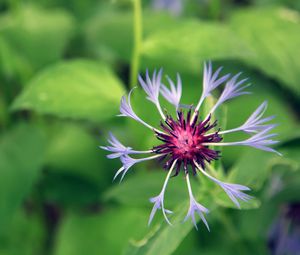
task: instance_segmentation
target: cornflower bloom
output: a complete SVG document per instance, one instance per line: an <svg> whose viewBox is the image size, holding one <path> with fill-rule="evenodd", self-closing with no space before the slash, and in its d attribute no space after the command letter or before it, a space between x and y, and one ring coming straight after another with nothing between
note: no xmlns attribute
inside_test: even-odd
<svg viewBox="0 0 300 255"><path fill-rule="evenodd" d="M128 97L124 95L121 100L120 115L131 118L150 129L161 143L146 151L137 151L125 146L110 133L109 146L100 147L110 152L107 158L120 158L122 165L115 175L114 179L121 174L121 181L132 166L140 162L156 159L164 163L164 169L168 171L160 193L149 200L153 205L148 224L150 224L156 212L161 210L167 223L172 225L167 215L173 213L164 207L164 198L168 182L171 176L177 176L181 171L184 173L189 197L189 208L185 220L190 218L197 229L195 216L197 213L209 230L205 215L210 211L204 206L197 202L192 190L190 179L190 175L200 174L207 178L223 189L235 205L240 209L240 201L249 201L252 197L245 193L251 189L243 185L224 182L214 177L209 171L211 162L220 158L220 152L214 147L225 146L250 146L261 150L279 153L269 146L279 142L270 139L276 135L269 132L277 125L267 123L274 117L263 117L268 102L263 102L249 117L243 124L238 127L227 130L221 130L217 126L217 121L212 121L212 116L217 108L227 100L250 93L244 90L250 86L244 83L248 80L239 78L241 74L220 76L221 68L213 72L211 62L204 64L203 85L202 93L195 108L186 110L186 114L180 107L180 101L182 90L182 83L178 73L176 85L168 76L169 86L162 84L162 70L154 71L152 77L146 71L146 77L139 76L139 82L146 94L146 98L155 105L162 119L160 125L161 129L157 129L144 121L135 113L131 105L130 97L133 90L130 91ZM202 120L199 116L200 108L211 92L225 83L222 93L207 115ZM248 139L232 142L222 142L222 135L235 132L244 132L250 135ZM176 108L176 118L163 112L159 100L160 95ZM135 154L150 154L149 156L136 158L130 157Z"/></svg>

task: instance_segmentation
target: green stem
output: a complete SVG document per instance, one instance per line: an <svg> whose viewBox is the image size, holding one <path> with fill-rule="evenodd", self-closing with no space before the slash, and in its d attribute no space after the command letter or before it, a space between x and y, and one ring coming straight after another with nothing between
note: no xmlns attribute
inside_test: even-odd
<svg viewBox="0 0 300 255"><path fill-rule="evenodd" d="M219 0L212 0L210 3L209 10L210 8L210 13L211 17L215 20L219 19L221 14L221 1Z"/></svg>
<svg viewBox="0 0 300 255"><path fill-rule="evenodd" d="M141 1L139 0L132 0L133 2L134 19L133 21L134 37L134 41L132 57L131 62L130 83L130 88L134 87L136 84L139 69L140 61L140 57L142 38L142 10Z"/></svg>

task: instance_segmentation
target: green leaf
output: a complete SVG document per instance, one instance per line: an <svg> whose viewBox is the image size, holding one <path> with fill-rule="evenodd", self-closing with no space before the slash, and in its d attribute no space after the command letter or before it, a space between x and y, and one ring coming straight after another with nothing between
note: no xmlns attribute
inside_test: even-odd
<svg viewBox="0 0 300 255"><path fill-rule="evenodd" d="M73 209L84 208L88 208L98 204L100 200L99 193L100 195L100 188L98 184L87 179L70 173L62 172L49 171L46 176L45 175L41 182L41 187L39 192L45 202L52 204L56 204L65 209L69 208Z"/></svg>
<svg viewBox="0 0 300 255"><path fill-rule="evenodd" d="M263 8L259 9L254 9L242 10L235 13L232 18L230 24L233 31L235 31L248 46L252 50L253 54L243 59L248 63L258 68L270 76L279 80L297 95L300 96L300 78L299 74L300 68L300 62L299 64L300 54L299 48L300 42L300 16L298 12L283 8Z"/></svg>
<svg viewBox="0 0 300 255"><path fill-rule="evenodd" d="M230 171L229 180L231 182L245 185L255 190L259 190L269 175L271 170L272 162L274 159L279 158L279 156L266 152L262 152L258 150L249 150L241 156L234 166L232 170Z"/></svg>
<svg viewBox="0 0 300 255"><path fill-rule="evenodd" d="M249 187L254 190L259 190L268 178L270 177L271 171L274 171L274 169L279 168L283 169L288 172L300 170L299 155L300 157L299 149L297 146L296 148L290 147L278 148L283 155L282 157L272 153L267 152L263 152L259 150L250 150L243 154L238 160L231 170L228 177L228 181L245 185Z"/></svg>
<svg viewBox="0 0 300 255"><path fill-rule="evenodd" d="M0 38L0 77L10 81L13 79L28 78L28 76L32 74L32 69L28 59L25 58L20 55L9 43L2 35Z"/></svg>
<svg viewBox="0 0 300 255"><path fill-rule="evenodd" d="M11 217L21 204L30 191L33 185L37 179L43 162L45 140L43 134L37 129L33 127L24 125L20 125L2 137L0 145L0 176L1 174L0 183L0 219L1 231L7 231L10 223Z"/></svg>
<svg viewBox="0 0 300 255"><path fill-rule="evenodd" d="M98 122L110 118L116 113L119 106L119 102L123 92L122 84L105 64L87 60L73 60L59 63L42 71L32 79L22 93L15 100L12 107L13 110L33 110L39 113L55 115L59 117L65 117L77 119L85 119Z"/></svg>
<svg viewBox="0 0 300 255"><path fill-rule="evenodd" d="M118 11L107 8L103 8L102 11L98 12L95 16L88 20L85 25L85 35L89 49L93 51L97 54L107 58L117 58L125 61L129 61L132 55L133 39L133 12ZM174 17L164 14L152 13L145 12L143 15L143 34L146 36L154 31L164 28L172 27L175 20Z"/></svg>
<svg viewBox="0 0 300 255"><path fill-rule="evenodd" d="M176 207L176 209L171 219L173 226L171 227L165 222L161 222L153 225L146 235L141 238L136 240L132 240L125 253L123 254L134 255L150 255L161 254L168 255L173 253L188 234L193 227L193 223L189 222L182 223L183 220L187 212L188 207L188 203L185 201L180 203L180 206ZM202 222L201 222L199 227L201 231L208 231ZM201 200L206 205L210 203L204 196ZM199 219L196 217L197 221Z"/></svg>
<svg viewBox="0 0 300 255"><path fill-rule="evenodd" d="M98 149L98 141L93 137L83 128L78 125L72 124L65 124L60 123L51 126L49 132L49 139L46 158L45 162L51 170L59 173L74 174L94 182L103 187L109 182L108 177L110 177L108 169L109 165L105 160L103 150Z"/></svg>
<svg viewBox="0 0 300 255"><path fill-rule="evenodd" d="M33 212L29 213L24 210L19 210L12 215L12 223L8 231L4 235L0 237L1 246L0 247L0 251L1 255L16 255L20 254L24 255L41 254L43 253L45 242L46 232L44 228L44 223L42 218L37 215Z"/></svg>
<svg viewBox="0 0 300 255"><path fill-rule="evenodd" d="M142 47L142 54L144 61L144 66L152 67L163 66L170 67L181 72L188 71L188 72L199 73L203 61L209 59L230 59L249 55L248 48L225 26L212 22L199 22L201 21L191 19L186 21L174 22L173 27L169 27L165 29L161 29L153 33L146 37Z"/></svg>
<svg viewBox="0 0 300 255"><path fill-rule="evenodd" d="M22 8L15 12L8 12L0 18L1 27L0 32L16 52L30 63L36 68L52 62L60 58L71 36L74 29L74 21L70 14L62 10L45 10L32 5L22 5Z"/></svg>
<svg viewBox="0 0 300 255"><path fill-rule="evenodd" d="M133 206L152 206L148 199L157 195L161 189L166 176L166 172L162 169L158 169L158 171L154 172L149 172L136 174L135 176L129 177L132 173L128 173L123 182L119 184L118 183L107 191L105 193L103 198L106 200L113 200L118 202L122 204ZM178 205L178 201L181 201L187 198L188 195L185 183L183 183L181 178L172 178L168 185L168 189L166 193L166 200L165 202L167 206L171 206ZM130 171L137 171L142 169L133 169ZM171 195L176 193L176 196Z"/></svg>
<svg viewBox="0 0 300 255"><path fill-rule="evenodd" d="M156 68L163 66L169 69L198 73L203 60L210 59L219 59L239 57L250 54L246 46L226 27L220 24L212 22L201 22L195 19L183 20L176 19L167 14L151 12L145 11L143 21L143 32L144 40L142 44L142 67ZM133 37L133 14L130 12L121 12L105 9L87 22L85 26L85 30L88 46L95 52L108 60L118 58L129 62L132 53ZM221 38L225 40L218 40Z"/></svg>
<svg viewBox="0 0 300 255"><path fill-rule="evenodd" d="M91 255L106 254L121 254L124 247L130 239L135 238L147 230L147 222L148 212L134 208L125 208L115 207L117 208L106 209L100 213L89 215L81 215L71 214L67 215L59 230L54 251L54 255L78 255L87 254Z"/></svg>

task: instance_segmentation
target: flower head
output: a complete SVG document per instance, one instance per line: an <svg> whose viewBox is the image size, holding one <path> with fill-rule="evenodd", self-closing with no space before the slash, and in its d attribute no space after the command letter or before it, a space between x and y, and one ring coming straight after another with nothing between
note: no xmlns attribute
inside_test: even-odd
<svg viewBox="0 0 300 255"><path fill-rule="evenodd" d="M172 224L167 216L171 211L164 208L164 200L166 188L171 176L175 176L182 172L185 176L187 184L189 197L189 208L185 220L191 219L197 229L196 214L200 217L205 225L209 229L205 216L209 211L205 206L198 203L193 195L189 177L199 173L212 181L222 188L236 206L240 208L239 200L248 202L252 197L244 192L251 191L248 187L238 184L224 182L212 176L209 172L211 162L221 157L220 152L214 148L222 146L247 146L266 151L276 152L271 146L278 142L271 139L277 134L270 133L276 125L267 123L274 117L263 117L267 106L266 102L262 103L250 116L245 122L238 127L228 130L221 130L218 126L218 121L212 121L211 116L218 107L226 101L241 95L250 93L244 90L250 85L245 83L247 79L240 79L241 73L232 76L229 74L219 77L222 67L213 73L211 63L204 65L203 91L196 107L185 110L181 108L180 102L182 86L179 74L177 74L177 85L168 77L170 88L161 83L162 75L162 70L153 73L152 80L147 70L145 80L139 75L139 81L146 94L146 98L154 103L162 118L159 129L154 128L136 115L131 106L130 97L132 89L129 93L127 100L125 96L122 97L120 110L122 116L129 117L151 129L160 143L145 151L138 151L123 145L112 134L108 141L111 145L100 147L110 152L109 158L120 158L122 165L115 175L114 179L122 173L121 181L132 166L138 163L154 159L164 162L164 168L168 171L161 192L150 200L153 205L149 220L150 225L156 212L161 209L166 222ZM204 119L199 118L199 110L202 103L210 94L213 90L222 85L225 85L220 97ZM240 131L251 135L243 141L222 142L224 134ZM163 114L159 99L160 94L170 103L175 106L177 113L175 117L168 114ZM131 154L151 154L147 157L131 158Z"/></svg>

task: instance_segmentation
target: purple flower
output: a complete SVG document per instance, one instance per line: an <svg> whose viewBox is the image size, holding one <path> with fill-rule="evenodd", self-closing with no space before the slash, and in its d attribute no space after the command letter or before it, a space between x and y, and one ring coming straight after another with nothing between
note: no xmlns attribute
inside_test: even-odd
<svg viewBox="0 0 300 255"><path fill-rule="evenodd" d="M298 203L294 203L282 206L282 208L278 218L271 228L269 235L269 247L272 255L299 255L300 253L300 204Z"/></svg>
<svg viewBox="0 0 300 255"><path fill-rule="evenodd" d="M182 11L183 7L183 0L153 0L153 8L157 10L166 10L175 15L179 15Z"/></svg>
<svg viewBox="0 0 300 255"><path fill-rule="evenodd" d="M190 204L185 220L191 219L196 228L196 215L198 214L208 229L209 229L205 216L209 211L206 207L197 202L193 195L191 185L189 179L190 175L194 175L201 173L221 187L237 207L240 208L240 201L249 201L252 197L244 192L251 191L248 187L238 184L229 183L221 181L209 174L207 170L211 168L210 163L221 156L219 151L214 148L218 146L247 146L280 154L270 146L278 142L271 139L277 134L270 133L276 125L268 123L273 117L262 117L265 111L267 106L266 102L262 103L250 116L243 124L236 128L228 130L220 130L217 121L211 122L211 116L216 108L228 100L244 94L250 94L244 90L250 85L244 83L247 79L239 80L240 73L230 78L230 74L219 77L222 68L217 69L214 73L210 61L204 68L203 91L196 108L182 109L180 102L182 88L180 76L177 73L177 86L168 78L170 89L161 83L162 71L154 72L151 79L147 70L145 80L139 77L140 84L147 95L147 99L154 103L162 118L159 129L154 128L135 114L131 106L130 99L131 90L126 101L125 95L121 101L121 116L129 117L150 128L160 143L145 151L136 151L129 147L123 145L115 137L111 135L109 140L110 146L100 147L112 153L107 156L113 158L120 157L122 165L115 175L114 179L121 174L121 181L129 170L136 164L147 160L157 159L164 164L164 167L168 172L161 191L158 195L150 199L153 204L153 208L150 215L149 225L158 210L161 210L164 217L168 224L172 224L167 216L171 211L164 208L164 198L167 185L171 175L176 176L182 173L185 175L187 184ZM209 112L210 112L205 119L199 119L199 110L202 103L213 90L224 83L226 83L222 93L216 103ZM159 101L159 93L169 102L175 106L177 113L175 117L168 114L163 115ZM223 142L223 134L241 131L251 135L246 140ZM130 154L151 154L147 157L137 158L131 158Z"/></svg>

